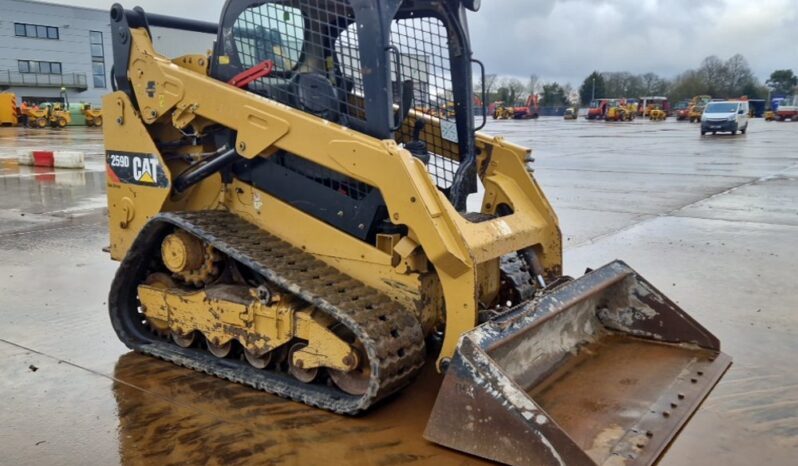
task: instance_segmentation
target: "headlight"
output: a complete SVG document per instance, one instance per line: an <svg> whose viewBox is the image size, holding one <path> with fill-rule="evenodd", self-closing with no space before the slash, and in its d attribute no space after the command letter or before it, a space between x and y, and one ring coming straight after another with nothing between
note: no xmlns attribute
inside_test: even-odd
<svg viewBox="0 0 798 466"><path fill-rule="evenodd" d="M736 121L736 115L733 115L729 116L727 120L730 121Z"/></svg>

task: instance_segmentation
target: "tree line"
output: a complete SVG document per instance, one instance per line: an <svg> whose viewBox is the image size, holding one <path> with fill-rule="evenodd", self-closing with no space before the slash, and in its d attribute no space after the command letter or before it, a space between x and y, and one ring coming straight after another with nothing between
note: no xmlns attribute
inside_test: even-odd
<svg viewBox="0 0 798 466"><path fill-rule="evenodd" d="M569 96L573 90L570 84L561 85L556 82L542 82L537 75L531 75L525 84L519 78L509 77L501 77L495 74L486 74L485 79L485 93L489 103L500 101L512 104L520 100L524 100L531 94L539 94L541 106L559 106L570 105ZM476 85L477 93L481 93L483 84L479 81Z"/></svg>
<svg viewBox="0 0 798 466"><path fill-rule="evenodd" d="M791 69L775 70L764 84L757 79L745 58L739 53L724 61L715 55L705 58L697 68L685 71L672 79L665 78L654 73L635 74L627 72L609 72L593 71L578 88L579 102L570 102L571 85L562 85L556 82L543 82L535 75L531 75L526 84L517 78L499 76L494 74L486 75L484 84L488 102L502 101L512 103L523 100L530 94L539 94L542 106L586 105L594 98L611 98L653 96L667 96L671 102L689 99L697 95L710 95L717 98L732 98L744 96L754 99L764 99L771 95L788 95L793 93L798 85L798 78ZM482 82L476 84L477 93L481 93Z"/></svg>

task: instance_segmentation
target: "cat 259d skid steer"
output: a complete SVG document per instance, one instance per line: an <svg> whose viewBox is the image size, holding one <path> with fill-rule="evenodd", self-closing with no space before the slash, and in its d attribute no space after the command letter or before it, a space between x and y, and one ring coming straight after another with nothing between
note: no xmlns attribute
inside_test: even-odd
<svg viewBox="0 0 798 466"><path fill-rule="evenodd" d="M473 106L473 71L482 68L472 55L465 15L478 9L478 0L227 0L219 25L152 14L115 5L111 12L115 91L104 99L111 255L121 263L110 291L110 316L119 338L134 350L343 415L360 413L408 385L429 356L445 377L424 436L442 445L501 462L516 464L653 464L730 365L716 338L623 262L612 263L574 280L563 276L561 235L556 216L532 175L530 150L477 132ZM154 50L150 26L216 35L215 46L207 53L168 58ZM433 117L413 109L432 107L453 101L453 112ZM480 181L485 190L478 213L467 211L467 196L477 193Z"/></svg>

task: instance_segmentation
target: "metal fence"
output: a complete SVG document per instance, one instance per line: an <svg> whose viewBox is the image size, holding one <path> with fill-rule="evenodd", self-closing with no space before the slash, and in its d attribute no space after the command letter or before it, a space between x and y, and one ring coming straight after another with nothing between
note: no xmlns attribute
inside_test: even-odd
<svg viewBox="0 0 798 466"><path fill-rule="evenodd" d="M85 90L88 88L87 83L87 77L85 73L53 74L27 73L20 73L15 71L5 70L0 70L0 86L22 86L27 87L58 88L62 87Z"/></svg>

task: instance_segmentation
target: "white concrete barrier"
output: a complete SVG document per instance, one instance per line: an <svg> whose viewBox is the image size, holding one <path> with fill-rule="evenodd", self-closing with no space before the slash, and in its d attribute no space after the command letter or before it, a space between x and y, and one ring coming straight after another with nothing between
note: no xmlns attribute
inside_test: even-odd
<svg viewBox="0 0 798 466"><path fill-rule="evenodd" d="M23 153L18 155L17 160L18 160L18 164L24 166L32 166L34 165L34 161L32 151L27 151L29 152Z"/></svg>
<svg viewBox="0 0 798 466"><path fill-rule="evenodd" d="M69 151L56 151L54 154L54 167L58 168L81 169L85 168L85 155L83 152Z"/></svg>

